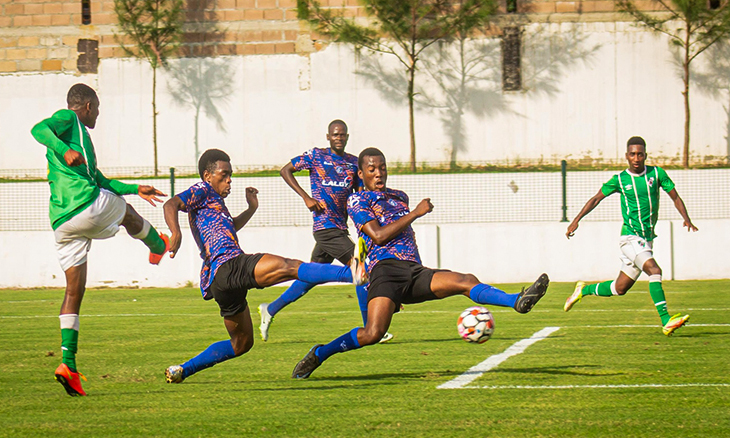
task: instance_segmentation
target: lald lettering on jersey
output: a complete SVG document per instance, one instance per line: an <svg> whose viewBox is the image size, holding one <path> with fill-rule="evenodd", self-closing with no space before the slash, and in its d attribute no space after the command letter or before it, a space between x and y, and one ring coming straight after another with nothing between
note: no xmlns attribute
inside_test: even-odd
<svg viewBox="0 0 730 438"><path fill-rule="evenodd" d="M341 187L345 187L349 186L350 183L346 180L347 181L341 181L323 180L321 184L324 186Z"/></svg>

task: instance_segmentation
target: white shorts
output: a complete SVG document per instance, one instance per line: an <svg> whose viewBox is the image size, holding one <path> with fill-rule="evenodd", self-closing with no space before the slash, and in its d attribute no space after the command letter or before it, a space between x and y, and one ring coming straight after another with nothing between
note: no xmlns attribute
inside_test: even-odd
<svg viewBox="0 0 730 438"><path fill-rule="evenodd" d="M653 258L653 242L644 239L634 235L625 235L620 237L619 242L621 253L620 258L622 262L622 266L621 271L634 280L640 276L643 266L648 260Z"/></svg>
<svg viewBox="0 0 730 438"><path fill-rule="evenodd" d="M92 239L104 239L112 237L118 232L121 223L126 213L127 203L123 198L101 188L98 198L90 206L57 228L54 233L59 261L64 272L72 267L80 265L86 262Z"/></svg>

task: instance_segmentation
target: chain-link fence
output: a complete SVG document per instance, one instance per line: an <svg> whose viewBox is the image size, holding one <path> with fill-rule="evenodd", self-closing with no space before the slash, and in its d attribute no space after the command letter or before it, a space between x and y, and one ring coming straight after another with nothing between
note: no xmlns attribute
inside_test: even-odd
<svg viewBox="0 0 730 438"><path fill-rule="evenodd" d="M409 196L412 209L422 198L430 198L435 207L433 212L417 221L423 224L500 222L559 222L563 217L563 178L559 169L554 171L465 173L391 174L388 180L389 187L405 191ZM278 170L258 168L259 174L268 176L234 176L232 193L225 201L233 216L246 209L245 187L252 186L259 190L259 209L248 226L311 226L311 215L301 200L278 175ZM0 231L26 231L49 230L48 207L49 192L44 169L0 172ZM730 169L668 170L693 220L730 218ZM565 180L567 216L571 220L585 204L616 171L572 171L568 168ZM125 182L153 185L165 193L178 193L199 181L194 168L177 168L175 173L184 177L145 177L125 179ZM619 196L613 195L602 202L585 220L604 221L621 219ZM137 196L125 196L127 201L156 227L165 228L162 208L151 206ZM681 219L668 196L662 194L659 219ZM101 169L107 177L126 177L144 174L138 169ZM302 187L309 188L308 176L299 176L298 180ZM253 166L233 166L236 171L250 173ZM187 220L181 214L181 225L187 226Z"/></svg>

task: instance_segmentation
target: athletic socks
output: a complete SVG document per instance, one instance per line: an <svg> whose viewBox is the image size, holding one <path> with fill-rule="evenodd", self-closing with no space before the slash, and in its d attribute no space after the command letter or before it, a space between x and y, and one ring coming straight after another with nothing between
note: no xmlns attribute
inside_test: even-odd
<svg viewBox="0 0 730 438"><path fill-rule="evenodd" d="M582 296L591 295L595 295L600 296L609 297L613 295L617 295L614 290L613 281L606 281L600 283L588 285L583 287L581 294Z"/></svg>
<svg viewBox="0 0 730 438"><path fill-rule="evenodd" d="M156 230L147 220L143 219L143 226L140 232L130 236L136 239L141 240L150 250L153 254L164 254L166 247L165 243L159 235L159 234Z"/></svg>
<svg viewBox="0 0 730 438"><path fill-rule="evenodd" d="M363 322L363 327L367 325L368 303L368 293L366 285L356 286L356 293L361 314Z"/></svg>
<svg viewBox="0 0 730 438"><path fill-rule="evenodd" d="M503 291L486 284L481 283L473 287L469 292L469 296L475 303L493 305L505 307L513 307L517 300L519 294L508 294Z"/></svg>
<svg viewBox="0 0 730 438"><path fill-rule="evenodd" d="M339 266L327 264L315 263L302 263L298 269L298 279L307 283L318 284L330 282L338 282L351 283L353 282L352 273L349 266Z"/></svg>
<svg viewBox="0 0 730 438"><path fill-rule="evenodd" d="M59 315L61 331L62 345L62 363L66 364L73 372L77 372L76 361L76 354L78 350L79 320L79 314L64 314Z"/></svg>
<svg viewBox="0 0 730 438"><path fill-rule="evenodd" d="M346 333L327 344L319 347L315 350L315 354L321 363L334 354L360 348L361 346L357 340L357 333L360 328L353 328L350 332Z"/></svg>
<svg viewBox="0 0 730 438"><path fill-rule="evenodd" d="M283 308L297 300L306 294L311 289L316 285L299 280L295 280L292 284L283 294L271 303L268 306L267 310L272 317Z"/></svg>
<svg viewBox="0 0 730 438"><path fill-rule="evenodd" d="M668 312L666 300L662 285L662 278L661 274L649 276L649 292L652 299L661 319L663 326L669 321L670 317Z"/></svg>
<svg viewBox="0 0 730 438"><path fill-rule="evenodd" d="M183 378L186 378L200 371L210 367L218 363L234 358L235 354L230 340L224 340L212 344L205 350L193 358L182 364L183 370Z"/></svg>

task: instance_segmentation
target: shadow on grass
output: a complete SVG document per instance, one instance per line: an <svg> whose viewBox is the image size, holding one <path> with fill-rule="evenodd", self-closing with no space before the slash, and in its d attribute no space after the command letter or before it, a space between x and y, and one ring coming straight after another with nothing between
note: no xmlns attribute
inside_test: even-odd
<svg viewBox="0 0 730 438"><path fill-rule="evenodd" d="M497 374L501 373L522 374L537 374L560 375L586 376L591 377L601 377L622 375L625 373L598 373L582 372L575 370L576 368L583 369L600 369L604 367L598 365L568 365L564 366L537 367L521 368L503 368L490 370L490 373Z"/></svg>

